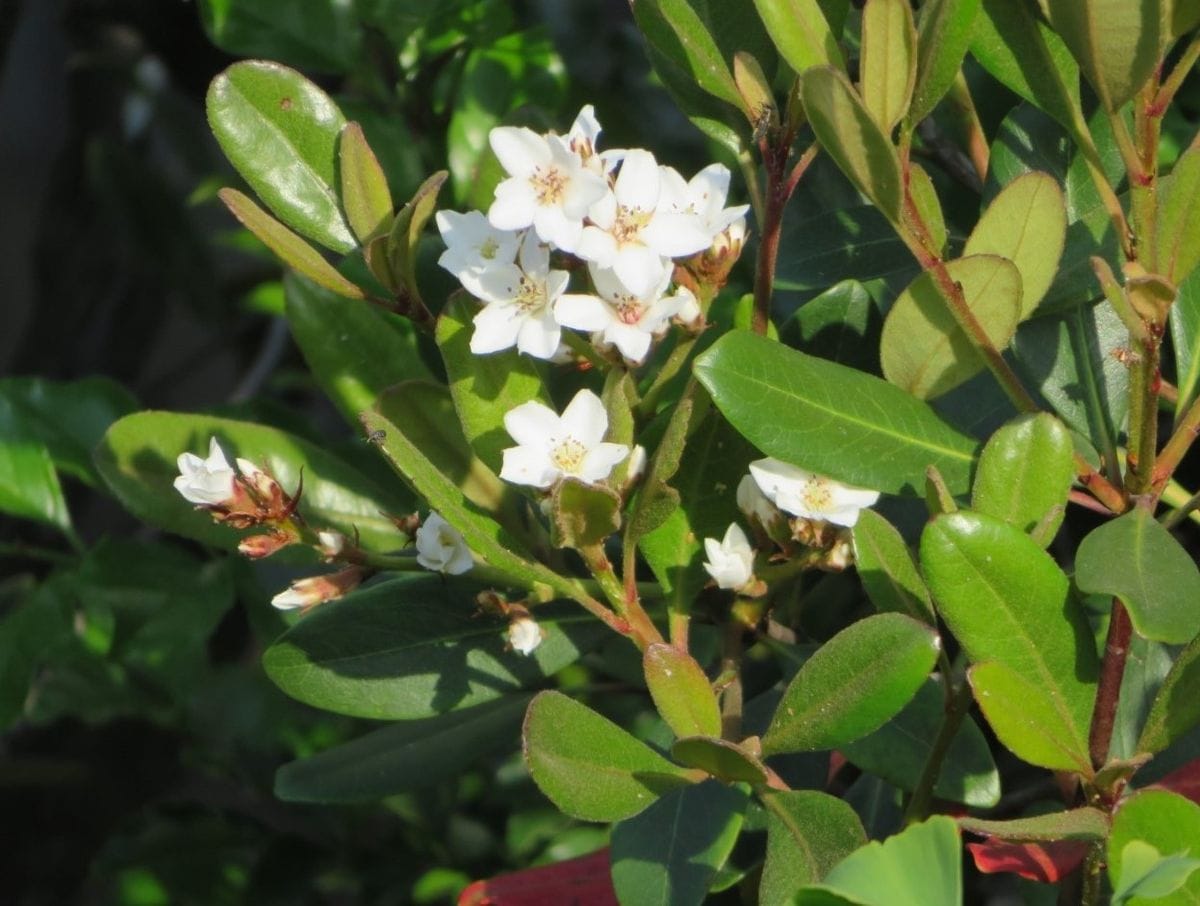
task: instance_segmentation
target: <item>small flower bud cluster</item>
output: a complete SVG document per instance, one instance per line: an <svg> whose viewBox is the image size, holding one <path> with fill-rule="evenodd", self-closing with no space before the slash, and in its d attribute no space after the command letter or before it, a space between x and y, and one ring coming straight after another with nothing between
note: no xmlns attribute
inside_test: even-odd
<svg viewBox="0 0 1200 906"><path fill-rule="evenodd" d="M438 262L485 306L475 317L470 349L481 354L512 348L544 360L560 356L564 327L590 332L594 342L616 349L628 362L641 363L673 317L686 325L701 320L701 311L695 295L700 283L719 288L736 260L744 240L746 206L724 207L731 174L719 163L707 167L689 181L642 149L597 152L596 144L601 128L590 105L582 110L567 135L538 134L526 128L498 127L490 132L490 145L508 176L497 187L488 213L439 211L435 219L447 248ZM590 292L568 293L570 272L551 267L551 252L563 253L587 264Z"/></svg>

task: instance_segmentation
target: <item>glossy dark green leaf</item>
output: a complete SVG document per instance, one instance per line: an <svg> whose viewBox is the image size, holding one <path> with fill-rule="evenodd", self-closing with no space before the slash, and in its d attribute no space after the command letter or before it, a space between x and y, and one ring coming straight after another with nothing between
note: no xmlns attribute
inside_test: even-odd
<svg viewBox="0 0 1200 906"><path fill-rule="evenodd" d="M1004 840L1017 841L1042 842L1057 840L1103 840L1108 836L1110 828L1109 819L1105 812L1095 808L1077 808L1072 810L1058 811L1026 818L1006 820L989 820L970 817L960 817L957 822L963 829L982 835L997 837Z"/></svg>
<svg viewBox="0 0 1200 906"><path fill-rule="evenodd" d="M30 417L17 408L8 396L0 396L0 511L21 518L43 522L69 531L71 522L52 456L46 444L37 435Z"/></svg>
<svg viewBox="0 0 1200 906"><path fill-rule="evenodd" d="M1003 427L992 436L981 453L972 495L972 507L978 511L1008 523L1031 535L1042 547L1048 547L1062 522L1070 489L1075 478L1074 447L1070 434L1060 421L1047 414L1041 413L1033 416L1023 416Z"/></svg>
<svg viewBox="0 0 1200 906"><path fill-rule="evenodd" d="M1046 698L1061 724L1072 731L1072 750L1087 762L1087 744L1098 666L1094 640L1082 609L1071 595L1067 577L1035 541L1015 527L983 514L962 511L934 519L925 529L920 544L920 564L938 610L972 662L997 661L1028 683L1038 696Z"/></svg>
<svg viewBox="0 0 1200 906"><path fill-rule="evenodd" d="M1200 838L1200 806L1177 794L1155 790L1148 790L1137 794L1123 802L1116 813L1107 843L1108 870L1115 887L1121 887L1124 877L1126 849L1131 841L1141 841L1152 846L1164 855L1195 852L1196 841ZM1191 906L1200 901L1200 873L1193 872L1183 886L1167 896L1151 898L1136 898L1129 901L1137 906Z"/></svg>
<svg viewBox="0 0 1200 906"><path fill-rule="evenodd" d="M641 813L662 795L690 782L690 773L670 762L606 718L560 692L548 691L540 693L529 706L523 730L525 760L532 777L544 794L565 814L587 821L618 821Z"/></svg>
<svg viewBox="0 0 1200 906"><path fill-rule="evenodd" d="M264 653L263 664L268 676L289 695L314 707L359 717L388 720L415 720L471 707L536 684L578 658L608 631L593 617L573 605L559 604L536 608L535 616L545 633L542 643L528 656L508 648L505 620L481 616L474 598L479 586L464 580L447 580L439 575L427 574L382 581L321 605L288 630Z"/></svg>
<svg viewBox="0 0 1200 906"><path fill-rule="evenodd" d="M878 372L878 348L883 318L880 306L857 280L844 280L801 306L782 329L786 343L805 353L829 359L862 371Z"/></svg>
<svg viewBox="0 0 1200 906"><path fill-rule="evenodd" d="M552 538L556 547L567 547L581 550L601 545L604 540L618 531L621 524L620 510L621 504L620 496L610 488L602 485L595 485L574 479L566 479L557 485L552 493L551 502Z"/></svg>
<svg viewBox="0 0 1200 906"><path fill-rule="evenodd" d="M741 831L748 798L744 789L711 781L668 793L640 814L619 823L613 828L611 847L612 879L614 889L621 902L649 906L697 906L706 900L710 884L731 853Z"/></svg>
<svg viewBox="0 0 1200 906"><path fill-rule="evenodd" d="M216 46L230 54L242 57L263 57L306 69L332 73L347 73L359 63L360 30L354 7L327 0L297 3L293 0L201 0L197 5L205 31Z"/></svg>
<svg viewBox="0 0 1200 906"><path fill-rule="evenodd" d="M341 197L347 220L358 239L363 243L379 234L390 222L393 212L393 207L386 176L366 139L361 124L351 122L341 132L339 144L339 162Z"/></svg>
<svg viewBox="0 0 1200 906"><path fill-rule="evenodd" d="M884 323L880 353L883 372L889 381L922 400L944 394L984 369L985 361L968 335L959 326L934 276L927 272L917 277L894 303ZM1021 315L1022 300L1021 277L1013 263L999 256L980 254L947 262L946 268L953 280L961 287L966 304L995 348L1004 349L1012 339Z"/></svg>
<svg viewBox="0 0 1200 906"><path fill-rule="evenodd" d="M1136 632L1148 639L1177 644L1189 643L1200 631L1200 572L1191 556L1145 508L1137 508L1094 529L1080 544L1076 558L1076 585L1085 592L1116 595L1124 602Z"/></svg>
<svg viewBox="0 0 1200 906"><path fill-rule="evenodd" d="M521 724L530 695L508 695L476 707L449 712L425 719L406 721L377 729L349 742L283 766L276 771L274 793L280 799L291 802L334 803L369 801L421 789L455 776L487 754L507 747L515 750L519 742Z"/></svg>
<svg viewBox="0 0 1200 906"><path fill-rule="evenodd" d="M149 411L132 414L112 424L95 453L97 468L114 495L137 517L160 528L227 549L235 547L242 533L214 523L207 512L193 508L172 486L178 471L176 460L184 451L206 456L210 437L216 437L229 461L237 457L247 459L274 476L284 490L294 493L304 479L299 511L312 527L336 529L352 537L357 531L364 546L388 551L402 539L391 522L380 511L402 512L409 502L407 496L379 486L348 464L304 440L275 428L211 416Z"/></svg>
<svg viewBox="0 0 1200 906"><path fill-rule="evenodd" d="M843 366L809 356L748 332L733 332L723 337L695 362L694 372L728 420L765 454L856 486L874 488L889 493L918 493L927 467L935 465L954 494L966 491L975 455L975 441L949 427L927 405L887 382Z"/></svg>
<svg viewBox="0 0 1200 906"><path fill-rule="evenodd" d="M832 867L868 841L861 822L852 808L842 800L813 789L765 793L762 797L768 816L766 857L763 868L759 899L763 903L787 903L802 886L820 881Z"/></svg>
<svg viewBox="0 0 1200 906"><path fill-rule="evenodd" d="M1200 272L1195 271L1179 285L1176 301L1168 315L1176 368L1176 378L1179 396L1175 409L1177 419L1181 417L1200 389Z"/></svg>
<svg viewBox="0 0 1200 906"><path fill-rule="evenodd" d="M901 215L902 187L899 158L895 148L868 111L858 94L842 72L830 66L819 66L807 70L801 77L801 96L809 122L821 145L855 186L867 196L892 223L899 223Z"/></svg>
<svg viewBox="0 0 1200 906"><path fill-rule="evenodd" d="M1180 157L1167 177L1161 181L1156 240L1157 261L1155 272L1164 276L1173 283L1182 283L1200 262L1200 149L1191 148Z"/></svg>
<svg viewBox="0 0 1200 906"><path fill-rule="evenodd" d="M859 91L864 105L881 129L888 133L907 113L916 77L916 31L911 7L906 0L867 0L862 13Z"/></svg>
<svg viewBox="0 0 1200 906"><path fill-rule="evenodd" d="M881 279L898 292L919 270L911 254L892 226L874 206L864 205L813 214L800 208L793 208L785 215L775 285L776 289L801 292L810 295L824 291L839 281L850 279L866 282Z"/></svg>
<svg viewBox="0 0 1200 906"><path fill-rule="evenodd" d="M944 688L937 679L930 678L922 685L917 694L899 713L877 730L863 738L841 746L840 750L851 763L910 793L915 788L925 767L945 714ZM1000 798L1000 777L984 736L969 716L960 727L945 755L934 789L937 798L981 808L992 808Z"/></svg>
<svg viewBox="0 0 1200 906"><path fill-rule="evenodd" d="M719 737L721 733L721 717L718 702L708 678L701 667L691 655L671 645L656 643L647 647L643 659L643 669L648 689L659 713L678 738L697 736Z"/></svg>
<svg viewBox="0 0 1200 906"><path fill-rule="evenodd" d="M950 88L961 66L973 33L980 0L933 0L922 5L917 22L917 74L909 118L915 123L927 117Z"/></svg>
<svg viewBox="0 0 1200 906"><path fill-rule="evenodd" d="M1045 173L1033 172L1021 176L1009 183L994 197L969 237L963 251L964 255L987 254L1003 256L1014 264L1021 276L1021 320L1029 318L1052 284L1061 258L1066 236L1067 216L1063 191L1053 177Z"/></svg>
<svg viewBox="0 0 1200 906"><path fill-rule="evenodd" d="M856 570L868 595L878 610L902 613L931 625L936 622L928 590L916 567L912 554L900 533L884 517L871 509L861 511L858 521L852 530Z"/></svg>
<svg viewBox="0 0 1200 906"><path fill-rule="evenodd" d="M813 66L828 65L844 70L845 66L838 44L838 37L817 0L755 0L755 6L780 54L795 73L802 73Z"/></svg>
<svg viewBox="0 0 1200 906"><path fill-rule="evenodd" d="M228 159L275 215L303 235L341 253L348 251L356 245L339 208L336 172L338 138L345 123L343 115L324 92L293 69L263 60L235 63L214 79L207 94L207 112L210 126Z"/></svg>
<svg viewBox="0 0 1200 906"><path fill-rule="evenodd" d="M1200 637L1196 637L1180 652L1158 691L1142 729L1136 748L1137 752L1156 753L1165 749L1200 723L1200 697L1194 693L1200 683Z"/></svg>
<svg viewBox="0 0 1200 906"><path fill-rule="evenodd" d="M679 739L671 748L671 759L682 765L700 770L725 783L747 783L757 787L766 785L768 777L765 767L757 756L736 743L718 738L696 736Z"/></svg>
<svg viewBox="0 0 1200 906"><path fill-rule="evenodd" d="M899 614L881 614L858 621L829 640L803 665L788 686L762 743L765 754L828 749L858 739L879 728L906 705L924 682L936 660L940 642L935 629Z"/></svg>
<svg viewBox="0 0 1200 906"><path fill-rule="evenodd" d="M365 297L363 290L339 273L321 254L298 235L273 218L246 196L235 190L226 188L217 193L233 215L257 238L287 265L322 287L347 298L360 299Z"/></svg>
<svg viewBox="0 0 1200 906"><path fill-rule="evenodd" d="M798 906L826 906L830 894L860 906L959 906L962 901L961 853L958 829L953 820L944 816L936 816L882 842L872 842L851 854L832 869L819 885L804 888L793 902ZM921 866L920 872L912 870L915 865Z"/></svg>

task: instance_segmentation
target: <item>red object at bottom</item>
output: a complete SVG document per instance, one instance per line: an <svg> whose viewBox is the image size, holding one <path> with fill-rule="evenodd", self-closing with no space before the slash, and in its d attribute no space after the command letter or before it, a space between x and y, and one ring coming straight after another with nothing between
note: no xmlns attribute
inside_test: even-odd
<svg viewBox="0 0 1200 906"><path fill-rule="evenodd" d="M523 870L472 883L460 895L457 906L619 906L611 881L609 849L605 848L589 855L553 864Z"/></svg>
<svg viewBox="0 0 1200 906"><path fill-rule="evenodd" d="M983 843L967 843L967 849L971 852L977 868L984 873L1012 873L1028 879L1044 883L1055 883L1078 868L1086 856L1090 845L1087 841L1075 840L1017 843L990 837Z"/></svg>

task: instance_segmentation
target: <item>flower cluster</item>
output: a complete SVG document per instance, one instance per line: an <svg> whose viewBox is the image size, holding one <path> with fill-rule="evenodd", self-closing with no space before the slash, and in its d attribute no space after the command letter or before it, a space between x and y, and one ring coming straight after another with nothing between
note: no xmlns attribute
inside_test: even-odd
<svg viewBox="0 0 1200 906"><path fill-rule="evenodd" d="M731 174L723 165L711 164L689 181L642 149L598 152L595 145L601 130L590 105L583 108L567 135L538 134L527 128L499 127L490 132L490 144L507 176L497 187L488 213L439 211L435 219L447 248L438 262L485 306L475 317L470 349L479 354L512 348L544 360L561 355L563 327L592 333L594 342L614 348L628 361L640 364L673 317L690 324L702 314L690 288L673 284L676 261L718 256L726 273L739 252L745 233L745 206L724 207ZM569 293L570 270L553 268L552 251L585 263L590 280L587 292Z"/></svg>

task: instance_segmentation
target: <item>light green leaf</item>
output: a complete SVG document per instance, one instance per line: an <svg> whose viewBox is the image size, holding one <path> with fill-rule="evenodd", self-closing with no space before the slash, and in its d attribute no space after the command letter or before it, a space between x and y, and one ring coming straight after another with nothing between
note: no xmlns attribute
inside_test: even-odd
<svg viewBox="0 0 1200 906"><path fill-rule="evenodd" d="M1200 723L1200 696L1194 694L1200 683L1200 637L1196 637L1180 652L1155 697L1141 732L1135 751L1156 753L1165 749Z"/></svg>
<svg viewBox="0 0 1200 906"><path fill-rule="evenodd" d="M1117 810L1107 844L1108 872L1115 889L1119 890L1127 886L1125 857L1131 842L1139 841L1167 854L1194 854L1200 837L1200 806L1177 794L1155 790L1146 790L1126 799ZM1192 906L1200 901L1200 873L1191 872L1183 886L1162 897L1136 896L1127 902L1133 906ZM1135 863L1131 868L1135 870L1141 866Z"/></svg>
<svg viewBox="0 0 1200 906"><path fill-rule="evenodd" d="M389 225L394 211L386 176L368 143L360 125L352 121L345 126L340 134L339 153L341 196L347 219L360 242L364 243L379 234Z"/></svg>
<svg viewBox="0 0 1200 906"><path fill-rule="evenodd" d="M829 65L841 70L845 68L837 37L817 0L755 0L755 6L780 54L797 75L814 66Z"/></svg>
<svg viewBox="0 0 1200 906"><path fill-rule="evenodd" d="M643 660L643 668L648 689L659 713L678 738L697 736L719 737L721 733L721 720L720 709L709 679L693 657L672 645L656 643L647 647Z"/></svg>
<svg viewBox="0 0 1200 906"><path fill-rule="evenodd" d="M850 805L838 798L812 790L763 793L761 797L767 811L767 848L760 889L760 902L765 904L788 903L801 887L821 881L831 868L868 841L861 822Z"/></svg>
<svg viewBox="0 0 1200 906"><path fill-rule="evenodd" d="M30 420L7 395L0 395L0 511L22 518L44 522L69 532L71 522L52 456L46 444L38 438Z"/></svg>
<svg viewBox="0 0 1200 906"><path fill-rule="evenodd" d="M1191 874L1200 867L1200 859L1187 858L1188 850L1165 857L1154 847L1139 840L1132 840L1125 844L1121 854L1121 876L1119 884L1114 880L1112 906L1121 906L1136 899L1147 900L1156 900L1174 893L1186 884Z"/></svg>
<svg viewBox="0 0 1200 906"><path fill-rule="evenodd" d="M1183 283L1200 262L1200 149L1190 148L1176 162L1170 174L1160 182L1159 196L1162 200L1158 207L1156 272L1176 284Z"/></svg>
<svg viewBox="0 0 1200 906"><path fill-rule="evenodd" d="M862 13L862 44L860 56L860 89L863 104L881 129L887 134L907 113L915 82L917 65L916 52L917 37L911 8L907 0L867 0Z"/></svg>
<svg viewBox="0 0 1200 906"><path fill-rule="evenodd" d="M902 613L931 625L936 622L928 590L915 565L912 554L900 533L884 517L871 509L861 511L858 521L852 530L856 570L868 595L878 610Z"/></svg>
<svg viewBox="0 0 1200 906"><path fill-rule="evenodd" d="M917 25L917 71L912 103L909 110L909 119L916 124L927 117L950 88L960 68L973 34L975 21L980 5L980 0L928 0L921 7Z"/></svg>
<svg viewBox="0 0 1200 906"><path fill-rule="evenodd" d="M1168 315L1175 360L1179 396L1175 409L1176 420L1182 417L1200 389L1200 271L1194 270L1179 286L1176 301Z"/></svg>
<svg viewBox="0 0 1200 906"><path fill-rule="evenodd" d="M674 33L675 43L668 53L675 63L690 73L697 84L711 95L741 109L742 101L727 62L722 55L716 39L687 0L641 0L645 5L653 7Z"/></svg>
<svg viewBox="0 0 1200 906"><path fill-rule="evenodd" d="M944 254L948 238L943 212L936 188L925 169L915 162L909 162L909 193L921 219L929 231L933 246L939 253Z"/></svg>

